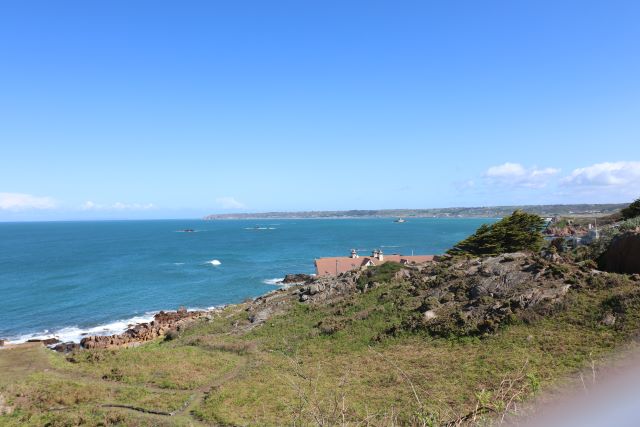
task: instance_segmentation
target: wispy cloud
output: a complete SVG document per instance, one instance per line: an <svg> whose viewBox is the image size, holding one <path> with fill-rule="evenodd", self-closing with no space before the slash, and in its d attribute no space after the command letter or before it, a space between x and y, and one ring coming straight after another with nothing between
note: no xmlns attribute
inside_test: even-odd
<svg viewBox="0 0 640 427"><path fill-rule="evenodd" d="M86 201L81 208L82 210L93 211L130 211L149 210L157 208L153 203L126 203L118 202L111 204L102 204L96 203L92 201Z"/></svg>
<svg viewBox="0 0 640 427"><path fill-rule="evenodd" d="M246 207L245 205L233 197L227 196L223 197L220 197L216 199L216 203L221 207L224 209L242 209Z"/></svg>
<svg viewBox="0 0 640 427"><path fill-rule="evenodd" d="M488 168L484 175L485 179L491 184L497 184L505 186L517 187L542 188L549 184L550 180L555 176L560 173L560 169L550 167L542 168L535 167L527 168L519 163L506 162L506 163Z"/></svg>
<svg viewBox="0 0 640 427"><path fill-rule="evenodd" d="M21 193L8 193L4 192L0 194L0 210L14 211L33 210L39 210L52 209L57 207L57 203L53 198L49 197L37 196Z"/></svg>

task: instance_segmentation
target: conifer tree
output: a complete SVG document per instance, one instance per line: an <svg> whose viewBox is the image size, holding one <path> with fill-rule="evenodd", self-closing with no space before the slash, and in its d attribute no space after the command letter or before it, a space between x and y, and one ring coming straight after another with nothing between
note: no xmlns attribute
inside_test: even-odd
<svg viewBox="0 0 640 427"><path fill-rule="evenodd" d="M622 216L623 214L624 219L629 219L634 218L640 216L640 198L638 198L627 207L621 210Z"/></svg>
<svg viewBox="0 0 640 427"><path fill-rule="evenodd" d="M540 216L527 213L521 210L517 210L511 215L491 225L484 224L471 236L455 245L448 253L454 255L495 255L503 253L522 251L539 251L545 243L541 232L544 227L544 221Z"/></svg>

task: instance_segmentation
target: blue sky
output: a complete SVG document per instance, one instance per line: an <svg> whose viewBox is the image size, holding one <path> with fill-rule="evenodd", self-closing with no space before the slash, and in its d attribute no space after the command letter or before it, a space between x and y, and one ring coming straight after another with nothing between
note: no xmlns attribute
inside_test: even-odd
<svg viewBox="0 0 640 427"><path fill-rule="evenodd" d="M0 220L197 217L213 212L329 209L408 208L573 202L626 202L640 196L640 5L638 1L460 1L450 2L400 1L266 1L200 2L124 1L0 2Z"/></svg>

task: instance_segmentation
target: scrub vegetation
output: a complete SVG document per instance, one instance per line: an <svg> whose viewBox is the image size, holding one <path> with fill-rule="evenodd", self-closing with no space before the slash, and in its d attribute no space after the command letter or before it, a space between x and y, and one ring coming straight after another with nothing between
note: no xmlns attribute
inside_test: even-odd
<svg viewBox="0 0 640 427"><path fill-rule="evenodd" d="M320 291L307 299L298 298L305 289L301 286L279 291L287 306L258 324L251 317L252 302L236 305L147 344L129 348L85 350L67 354L55 353L37 345L0 350L0 424L9 426L148 425L495 425L522 412L528 399L572 381L584 381L583 372L587 368L594 374L615 350L631 348L640 328L640 277L593 271L590 263L552 253L547 257L533 252L476 258L471 256L470 245L496 250L491 235L509 236L513 223L525 224L530 233L539 233L539 222L520 212L491 230L483 230L457 247L465 256L447 256L430 265L410 267L390 263L337 278L337 282L349 284L349 290L322 300ZM538 240L517 235L509 242L522 242L526 247L538 245ZM500 246L511 250L511 243Z"/></svg>

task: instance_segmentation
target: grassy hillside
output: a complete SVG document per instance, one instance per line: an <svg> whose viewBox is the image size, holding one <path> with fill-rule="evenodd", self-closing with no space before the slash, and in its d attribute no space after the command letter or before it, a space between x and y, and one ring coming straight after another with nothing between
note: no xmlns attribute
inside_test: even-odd
<svg viewBox="0 0 640 427"><path fill-rule="evenodd" d="M512 267L504 275L522 272L525 286L518 282L509 290L488 295L476 292L474 283L486 276L487 261L449 259L426 268L406 269L389 266L318 285L313 289L294 287L255 302L230 307L209 321L203 320L168 338L134 348L83 351L65 356L36 347L0 350L0 410L12 412L0 418L0 425L284 425L365 425L473 423L515 410L515 404L570 378L628 342L640 329L640 290L632 277L603 273L594 276L586 266L528 258L496 259L494 268ZM567 285L568 292L547 299L534 297L521 307L513 302L542 285L540 296ZM263 323L255 321L256 311L268 307L273 314ZM299 302L301 292L317 292L306 302ZM329 295L334 284L348 290ZM425 313L437 313L432 320Z"/></svg>

